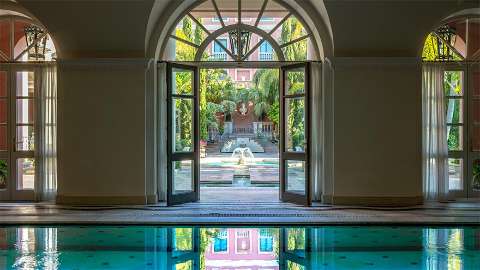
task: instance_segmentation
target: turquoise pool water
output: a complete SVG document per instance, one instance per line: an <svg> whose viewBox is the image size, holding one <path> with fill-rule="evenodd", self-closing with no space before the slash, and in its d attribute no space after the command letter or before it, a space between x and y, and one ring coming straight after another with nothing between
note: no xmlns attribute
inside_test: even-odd
<svg viewBox="0 0 480 270"><path fill-rule="evenodd" d="M76 226L30 227L0 227L0 269L164 269L187 270L192 269L227 270L266 270L289 269L293 270L312 269L429 269L480 269L480 227L384 227L372 226L350 227L341 226L327 227L302 227L258 228L244 227L222 228L190 227L100 226Z"/></svg>

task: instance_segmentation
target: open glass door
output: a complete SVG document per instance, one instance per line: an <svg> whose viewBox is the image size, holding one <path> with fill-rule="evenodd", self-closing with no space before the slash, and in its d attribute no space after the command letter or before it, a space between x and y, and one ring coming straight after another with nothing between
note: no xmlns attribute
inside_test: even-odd
<svg viewBox="0 0 480 270"><path fill-rule="evenodd" d="M35 166L36 136L39 132L36 129L37 125L35 125L36 119L37 86L34 69L19 69L12 71L14 85L11 94L14 98L11 99L12 103L11 107L15 109L11 111L11 123L15 124L11 131L14 143L11 157L11 166L15 166L13 178L15 183L15 189L13 189L12 200L34 200L36 171Z"/></svg>
<svg viewBox="0 0 480 270"><path fill-rule="evenodd" d="M175 270L179 269L186 270L200 269L199 236L199 228L185 227L183 228L168 228L168 256L167 269Z"/></svg>
<svg viewBox="0 0 480 270"><path fill-rule="evenodd" d="M280 108L281 112L280 119L281 140L280 147L280 195L282 201L291 202L304 205L310 205L310 186L309 163L309 87L309 63L296 64L288 65L281 68L280 77L280 94L281 104Z"/></svg>
<svg viewBox="0 0 480 270"><path fill-rule="evenodd" d="M0 200L34 200L35 194L35 180L36 176L35 163L35 151L37 128L35 124L38 91L35 76L35 72L33 68L23 68L19 69L11 67L0 71Z"/></svg>
<svg viewBox="0 0 480 270"><path fill-rule="evenodd" d="M167 104L168 118L167 122L168 128L167 149L168 153L167 178L167 204L172 205L195 201L199 200L199 111L198 113L199 72L197 67L168 63L167 66Z"/></svg>
<svg viewBox="0 0 480 270"><path fill-rule="evenodd" d="M468 132L467 111L468 105L467 101L468 93L466 85L466 70L463 66L455 65L446 65L443 72L443 88L445 96L445 118L447 129L448 161L448 186L449 194L454 198L459 198L466 197L466 188L465 188L468 164L467 154L468 144Z"/></svg>

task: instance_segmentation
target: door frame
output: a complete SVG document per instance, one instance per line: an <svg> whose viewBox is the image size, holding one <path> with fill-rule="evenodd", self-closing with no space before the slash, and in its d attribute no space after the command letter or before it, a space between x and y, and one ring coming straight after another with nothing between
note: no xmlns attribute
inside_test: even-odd
<svg viewBox="0 0 480 270"><path fill-rule="evenodd" d="M280 111L279 130L281 131L280 138L280 147L279 151L280 155L279 166L280 170L279 174L280 178L280 200L286 202L291 202L297 204L308 206L311 204L311 196L312 190L310 168L310 156L311 138L310 125L311 127L310 106L311 101L310 98L311 87L310 82L310 65L309 61L304 63L299 63L286 65L281 67L279 76L280 86L279 90L280 104ZM285 125L285 121L287 117L285 109L285 103L288 98L302 97L303 95L305 110L305 126L304 130L305 142L304 152L289 152L286 148L286 133L288 129ZM294 193L287 190L287 161L291 160L301 161L305 162L305 194ZM294 69L304 68L305 75L304 88L304 93L300 94L288 95L286 92L286 72Z"/></svg>
<svg viewBox="0 0 480 270"><path fill-rule="evenodd" d="M175 205L190 202L198 201L200 197L200 151L199 128L199 71L198 67L177 63L167 62L166 76L167 80L167 151L167 205ZM193 152L174 152L173 143L175 142L172 128L173 124L173 100L175 97L192 99L193 105L193 114L192 118L193 126L193 132L192 136L193 144ZM192 160L193 191L189 192L174 194L174 179L172 162L181 160ZM192 95L177 95L172 93L173 87L172 75L174 69L188 70L192 72Z"/></svg>
<svg viewBox="0 0 480 270"><path fill-rule="evenodd" d="M462 142L462 150L448 150L447 171L449 168L448 159L461 159L463 163L462 166L461 174L462 190L448 190L450 196L455 198L466 197L467 190L466 189L466 184L468 177L469 168L468 149L470 148L469 133L469 125L470 121L469 116L469 95L467 77L468 79L466 66L457 64L452 64L448 63L444 64L442 74L442 84L445 76L445 72L450 71L460 71L464 74L461 80L463 89L462 88L463 94L462 96L449 96L445 95L444 97L446 102L449 99L455 99L462 100L463 104L463 121L458 124L448 124L445 118L445 123L447 127L463 127ZM448 187L451 180L448 177ZM443 92L445 90L442 85Z"/></svg>
<svg viewBox="0 0 480 270"><path fill-rule="evenodd" d="M305 161L305 172L306 181L305 185L306 196L300 196L287 192L282 192L282 186L284 189L286 185L282 185L283 171L281 163L281 156L279 160L279 180L280 184L279 193L279 197L281 201L290 202L307 206L311 204L312 191L311 179L310 152L308 148L311 147L311 142L310 128L311 124L310 111L311 104L310 61L262 61L240 62L200 61L160 61L157 63L166 63L166 77L167 85L166 89L167 103L167 140L167 189L166 191L167 205L172 205L196 201L200 199L200 162L199 119L199 109L200 69L227 69L234 68L279 69L279 99L281 104L282 70L285 67L305 67L305 90L305 105L307 126L305 130L306 142L307 146L302 160ZM195 119L198 119L194 126L195 131L194 138L195 151L196 167L194 173L195 181L193 194L180 194L176 196L172 196L173 187L172 164L176 159L172 157L172 133L170 130L172 126L171 111L173 107L170 101L172 97L171 92L172 81L171 80L172 69L176 67L182 69L196 70L195 87L197 91L195 94L197 100L194 110ZM283 121L279 121L280 130L282 130ZM283 143L281 137L280 148ZM281 131L280 137L283 136ZM161 85L161 81L157 84ZM161 181L156 182L161 184Z"/></svg>
<svg viewBox="0 0 480 270"><path fill-rule="evenodd" d="M7 188L4 190L0 190L0 201L34 201L38 178L38 151L40 128L40 113L39 109L40 95L40 73L38 67L34 64L11 64L1 67L0 71L7 73L7 149L6 153L0 153L0 157L7 160L8 167ZM16 76L17 72L33 72L34 76L34 94L33 98L34 114L33 126L34 134L34 144L35 146L33 151L17 151L17 146L15 141L17 124L16 118L17 100L17 96L16 92L17 84ZM18 184L17 180L18 172L16 168L16 163L18 158L31 158L35 160L34 185L34 189L26 189L22 190L18 189Z"/></svg>

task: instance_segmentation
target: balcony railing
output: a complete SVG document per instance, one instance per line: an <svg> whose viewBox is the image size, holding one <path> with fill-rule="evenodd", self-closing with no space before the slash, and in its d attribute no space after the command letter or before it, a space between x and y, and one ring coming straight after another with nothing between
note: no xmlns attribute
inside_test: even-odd
<svg viewBox="0 0 480 270"><path fill-rule="evenodd" d="M273 60L273 53L271 52L260 52L259 56L259 60L262 61L268 61Z"/></svg>
<svg viewBox="0 0 480 270"><path fill-rule="evenodd" d="M226 61L227 59L227 53L225 52L216 52L211 56L212 60L217 61Z"/></svg>

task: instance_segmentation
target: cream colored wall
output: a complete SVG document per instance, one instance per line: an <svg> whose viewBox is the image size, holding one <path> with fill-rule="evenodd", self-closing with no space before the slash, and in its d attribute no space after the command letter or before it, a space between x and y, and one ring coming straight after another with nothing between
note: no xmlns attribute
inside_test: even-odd
<svg viewBox="0 0 480 270"><path fill-rule="evenodd" d="M59 68L59 90L61 94L60 159L59 198L68 203L105 203L105 197L110 203L144 202L152 192L155 173L151 162L155 157L151 147L154 123L152 101L155 97L153 80L155 76L145 75L146 67L129 58L139 58L144 61L158 53L154 45L163 26L156 27L155 21L167 22L163 8L174 8L180 0L98 1L18 0L25 7L49 29L60 51L59 58L65 62ZM329 98L332 110L328 114L333 122L332 155L332 171L325 186L325 198L338 203L372 203L378 197L398 203L416 202L410 199L421 195L420 139L421 106L420 101L420 69L414 62L418 59L423 38L434 26L451 13L478 5L477 1L438 0L422 1L393 0L377 1L343 1L325 0L325 6L310 0L309 9L304 13L312 16L311 23L325 26L326 20L319 20L321 14L328 13L330 24L321 33L333 33L333 42L325 56L333 62L333 82ZM288 0L302 6L303 0ZM98 63L107 58L117 58L105 63Z"/></svg>
<svg viewBox="0 0 480 270"><path fill-rule="evenodd" d="M59 80L61 124L58 131L61 136L59 165L61 169L59 178L58 191L60 202L73 203L90 203L102 202L102 198L106 197L114 203L145 203L145 109L144 105L145 75L143 60L122 60L118 60L80 62L76 60L69 60L60 62L58 76Z"/></svg>
<svg viewBox="0 0 480 270"><path fill-rule="evenodd" d="M334 62L335 73L334 128L334 197L351 197L353 203L361 198L383 197L387 200L391 197L409 197L422 196L421 171L421 124L420 120L421 110L421 83L420 64L416 58L407 59L399 58L351 58L345 59L341 58Z"/></svg>

